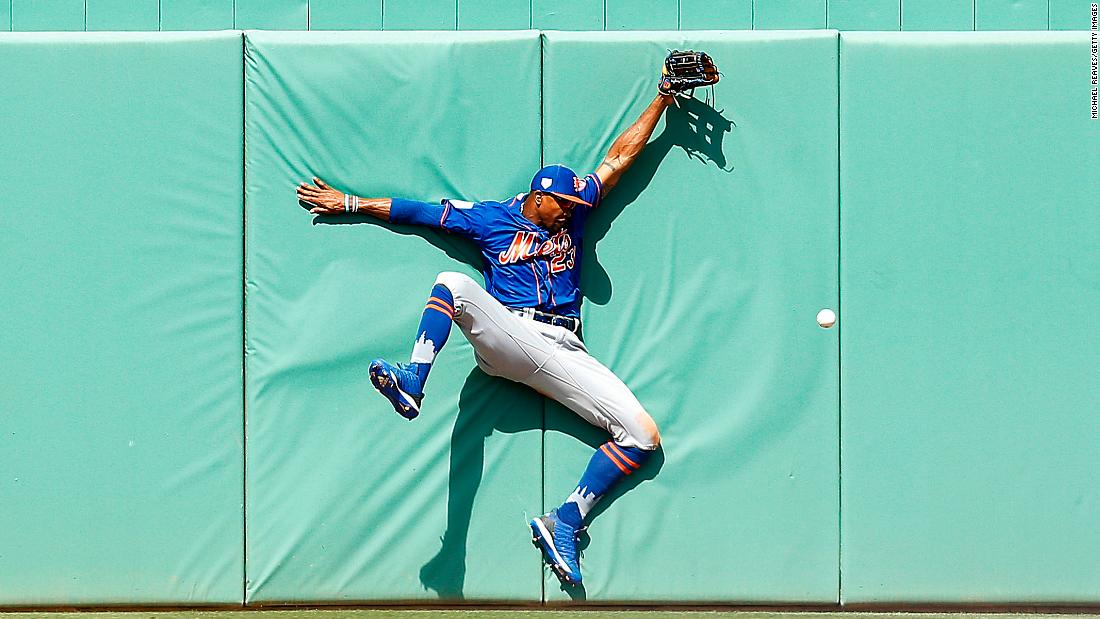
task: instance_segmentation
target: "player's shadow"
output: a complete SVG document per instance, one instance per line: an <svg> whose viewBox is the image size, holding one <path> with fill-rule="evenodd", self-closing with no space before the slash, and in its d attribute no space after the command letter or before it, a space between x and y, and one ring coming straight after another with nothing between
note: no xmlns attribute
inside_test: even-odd
<svg viewBox="0 0 1100 619"><path fill-rule="evenodd" d="M703 101L692 99L678 99L679 106L670 106L665 113L665 126L659 135L650 141L607 198L589 217L583 243L584 265L580 287L584 297L599 305L605 305L611 298L612 287L610 277L600 264L596 244L607 235L615 218L644 192L652 182L660 165L675 148L680 148L688 158L706 166L714 165L714 170L732 174L734 167L728 163L724 150L725 137L736 125L719 111ZM662 196L668 203L666 207L670 211L666 218L670 222L681 213L672 212L690 207L679 202L683 195Z"/></svg>
<svg viewBox="0 0 1100 619"><path fill-rule="evenodd" d="M546 399L523 385L490 377L475 368L466 379L459 400L459 410L451 437L446 527L438 553L420 568L421 585L445 599L463 599L467 565L467 549L473 504L484 475L486 439L494 433L517 433L542 429L574 436L594 450L609 439L605 431L592 426L559 405ZM607 272L600 266L595 245L607 234L614 219L649 187L662 161L678 146L691 159L726 173L732 172L723 150L724 136L736 126L720 112L698 99L680 100L680 106L667 108L664 127L658 136L652 139L599 208L588 219L584 240L585 264L581 280L582 295L601 306L610 300L612 286ZM401 235L417 235L456 260L479 270L484 266L477 246L462 237L425 227L391 224L363 214L316 217L313 224L349 224L368 223L381 226ZM593 509L588 521L593 521L621 495L658 474L665 460L660 447L642 469L626 478ZM514 527L502 522L500 535L530 535L525 522L517 520ZM575 600L585 600L584 586L561 586L562 590ZM552 507L565 497L545 496L546 506L528 505L533 511ZM570 463L578 480L588 462ZM578 548L583 552L589 539L583 533ZM531 548L532 561L541 560L538 550ZM679 208L679 204L668 204L670 209Z"/></svg>
<svg viewBox="0 0 1100 619"><path fill-rule="evenodd" d="M589 425L568 411L548 414L545 406L558 406L525 386L489 376L475 367L468 376L460 393L458 414L451 437L446 527L440 541L440 549L434 557L422 566L419 575L422 585L444 599L463 599L467 564L467 549L473 504L485 473L485 441L496 432L510 434L543 429L569 434L586 443L593 451L608 440L606 432ZM663 452L659 449L641 470L626 478L595 507L588 519L593 521L620 496L641 483L654 477L664 464ZM518 517L514 521L496 523L501 536L530 537L526 521ZM561 586L573 599L584 599L583 587ZM587 460L570 463L578 479L587 464ZM529 517L537 516L544 506L531 505L527 506ZM546 497L547 509L566 497ZM539 551L532 546L530 552L531 561L541 561ZM539 477L530 480L531 487L539 487ZM580 549L586 546L587 537L582 535Z"/></svg>
<svg viewBox="0 0 1100 619"><path fill-rule="evenodd" d="M383 227L397 234L407 236L418 236L445 253L452 259L466 264L479 271L483 269L483 259L479 250L473 242L461 236L432 228L414 225L393 224L365 214L340 214L338 215L318 215L314 217L313 225L322 225L372 224ZM298 205L307 210L312 206L300 201Z"/></svg>

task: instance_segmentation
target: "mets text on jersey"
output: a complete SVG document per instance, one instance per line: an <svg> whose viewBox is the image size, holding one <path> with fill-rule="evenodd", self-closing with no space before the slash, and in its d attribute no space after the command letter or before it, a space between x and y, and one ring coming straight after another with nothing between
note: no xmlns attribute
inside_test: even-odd
<svg viewBox="0 0 1100 619"><path fill-rule="evenodd" d="M546 241L539 245L537 232L520 231L516 233L508 249L498 254L498 260L501 265L512 264L538 257L549 257L551 272L556 273L572 268L575 263L575 248L571 235L566 230L562 230Z"/></svg>

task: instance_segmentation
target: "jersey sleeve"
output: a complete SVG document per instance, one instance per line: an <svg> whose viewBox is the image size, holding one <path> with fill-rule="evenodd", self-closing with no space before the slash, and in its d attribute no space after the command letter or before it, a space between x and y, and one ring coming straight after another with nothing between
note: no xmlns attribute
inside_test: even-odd
<svg viewBox="0 0 1100 619"><path fill-rule="evenodd" d="M581 199L590 204L592 208L596 208L600 201L602 194L602 184L595 173L590 173L584 177L584 186L580 192Z"/></svg>
<svg viewBox="0 0 1100 619"><path fill-rule="evenodd" d="M460 200L453 200L447 199L442 201L443 211L441 218L441 227L451 232L459 233L474 239L478 239L488 226L489 207L484 204Z"/></svg>
<svg viewBox="0 0 1100 619"><path fill-rule="evenodd" d="M484 228L485 208L478 203L446 199L437 204L394 198L391 200L390 221L399 224L411 224L439 228L473 238L478 238Z"/></svg>

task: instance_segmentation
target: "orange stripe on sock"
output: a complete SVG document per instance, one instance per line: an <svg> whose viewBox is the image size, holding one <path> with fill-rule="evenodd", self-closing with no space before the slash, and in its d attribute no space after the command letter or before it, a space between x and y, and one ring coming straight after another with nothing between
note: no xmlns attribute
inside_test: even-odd
<svg viewBox="0 0 1100 619"><path fill-rule="evenodd" d="M444 307L449 309L453 314L454 310L453 305L444 300L434 296L429 298L428 303L435 302Z"/></svg>
<svg viewBox="0 0 1100 619"><path fill-rule="evenodd" d="M626 463L635 469L639 469L640 465L631 460L617 445L612 442L606 443L614 452L617 455Z"/></svg>
<svg viewBox="0 0 1100 619"><path fill-rule="evenodd" d="M617 459L614 455L608 448L606 444L600 446L600 448L605 454L623 473L627 475L631 474L632 470L628 468Z"/></svg>
<svg viewBox="0 0 1100 619"><path fill-rule="evenodd" d="M437 305L433 303L429 303L425 309L432 309L440 312L446 315L450 319L454 318L453 312L448 310L442 306Z"/></svg>

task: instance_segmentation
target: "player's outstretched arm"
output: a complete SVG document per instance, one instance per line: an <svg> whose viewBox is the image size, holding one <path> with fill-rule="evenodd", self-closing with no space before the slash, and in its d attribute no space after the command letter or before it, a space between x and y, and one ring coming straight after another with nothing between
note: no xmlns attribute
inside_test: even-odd
<svg viewBox="0 0 1100 619"><path fill-rule="evenodd" d="M663 112L673 102L673 96L658 94L636 121L615 140L602 163L595 169L602 185L602 194L606 195L617 182L623 173L634 161L644 148L652 134Z"/></svg>
<svg viewBox="0 0 1100 619"><path fill-rule="evenodd" d="M299 200L311 205L310 213L320 215L331 215L355 212L365 213L386 221L390 221L390 213L392 202L391 198L363 198L341 192L333 188L317 177L313 177L314 184L300 183L295 190Z"/></svg>

